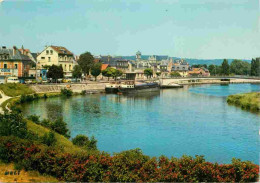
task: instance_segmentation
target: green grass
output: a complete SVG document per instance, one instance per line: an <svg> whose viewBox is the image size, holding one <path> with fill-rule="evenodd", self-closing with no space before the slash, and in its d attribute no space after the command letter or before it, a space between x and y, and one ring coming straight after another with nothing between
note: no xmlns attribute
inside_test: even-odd
<svg viewBox="0 0 260 183"><path fill-rule="evenodd" d="M241 107L243 109L251 111L256 113L260 113L260 92L254 92L252 93L239 94L233 95L228 96L227 100L228 104L235 105Z"/></svg>
<svg viewBox="0 0 260 183"><path fill-rule="evenodd" d="M70 140L63 136L55 132L55 137L57 140L55 147L55 148L62 149L66 152L71 153L81 153L86 152L88 151L80 147L73 145L73 144ZM27 120L27 126L28 130L36 134L40 137L44 136L44 134L49 132L50 131L49 129L35 123L29 120Z"/></svg>
<svg viewBox="0 0 260 183"><path fill-rule="evenodd" d="M5 94L6 95L12 97L19 96L24 94L26 95L31 94L36 92L34 91L29 87L26 85L22 84L6 83L8 84L4 84L0 85L0 90L2 90Z"/></svg>

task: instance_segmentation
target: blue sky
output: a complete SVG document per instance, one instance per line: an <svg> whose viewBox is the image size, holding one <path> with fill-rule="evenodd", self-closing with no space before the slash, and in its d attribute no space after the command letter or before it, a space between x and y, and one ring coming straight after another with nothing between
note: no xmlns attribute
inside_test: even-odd
<svg viewBox="0 0 260 183"><path fill-rule="evenodd" d="M258 0L123 0L29 0L5 0L0 6L0 45L5 45L9 47L16 45L19 47L22 45L34 52L38 52L42 51L45 45L51 45L64 46L76 54L80 54L86 51L90 51L94 55L104 54L117 55L134 55L138 49L145 55L152 54L189 58L203 58L207 59L218 58L234 58L249 59L260 56L259 5Z"/></svg>

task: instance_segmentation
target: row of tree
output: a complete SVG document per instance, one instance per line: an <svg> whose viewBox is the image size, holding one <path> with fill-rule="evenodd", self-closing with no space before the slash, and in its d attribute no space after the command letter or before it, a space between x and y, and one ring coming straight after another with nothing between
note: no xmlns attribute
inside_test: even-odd
<svg viewBox="0 0 260 183"><path fill-rule="evenodd" d="M252 59L251 64L245 61L239 60L233 60L229 66L229 64L226 58L224 60L220 66L214 65L213 64L208 66L208 69L211 75L228 75L232 74L239 75L247 75L256 76L260 76L260 63L259 58L255 59Z"/></svg>

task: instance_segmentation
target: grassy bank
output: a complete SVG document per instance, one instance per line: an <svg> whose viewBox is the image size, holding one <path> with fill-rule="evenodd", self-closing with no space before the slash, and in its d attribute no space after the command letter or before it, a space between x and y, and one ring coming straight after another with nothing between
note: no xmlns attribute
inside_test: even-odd
<svg viewBox="0 0 260 183"><path fill-rule="evenodd" d="M252 93L239 94L233 95L228 96L227 100L228 104L229 104L241 107L243 109L251 111L251 112L260 113L260 92L254 92Z"/></svg>
<svg viewBox="0 0 260 183"><path fill-rule="evenodd" d="M23 95L26 95L35 93L35 91L34 91L29 87L26 85L22 84L6 83L8 84L4 84L0 85L0 90L2 90L5 94L6 95L12 97Z"/></svg>

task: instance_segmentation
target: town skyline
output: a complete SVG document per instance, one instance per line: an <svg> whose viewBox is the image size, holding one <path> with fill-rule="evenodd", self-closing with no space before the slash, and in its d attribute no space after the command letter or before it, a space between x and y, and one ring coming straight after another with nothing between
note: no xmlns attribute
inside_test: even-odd
<svg viewBox="0 0 260 183"><path fill-rule="evenodd" d="M221 0L217 3L210 0L186 1L133 1L72 1L68 3L61 3L64 1L11 1L6 0L0 4L0 20L3 24L0 34L1 44L11 48L14 45L30 48L32 52L39 52L46 45L51 45L64 46L71 50L77 55L89 51L94 55L130 56L135 55L136 51L140 50L144 55L168 55L172 57L203 59L251 59L259 56L260 42L258 21L259 9L258 1L254 0L249 2L244 0L232 1L225 1Z"/></svg>

